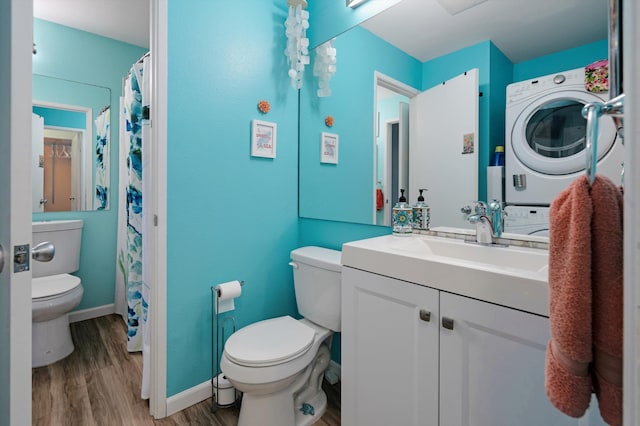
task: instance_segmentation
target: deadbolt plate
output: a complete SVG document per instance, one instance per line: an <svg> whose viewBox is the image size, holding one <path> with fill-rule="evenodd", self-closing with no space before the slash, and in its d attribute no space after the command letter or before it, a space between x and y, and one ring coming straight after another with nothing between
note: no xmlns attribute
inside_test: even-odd
<svg viewBox="0 0 640 426"><path fill-rule="evenodd" d="M29 243L24 245L18 245L14 246L14 273L17 273L27 271L30 269L30 247Z"/></svg>

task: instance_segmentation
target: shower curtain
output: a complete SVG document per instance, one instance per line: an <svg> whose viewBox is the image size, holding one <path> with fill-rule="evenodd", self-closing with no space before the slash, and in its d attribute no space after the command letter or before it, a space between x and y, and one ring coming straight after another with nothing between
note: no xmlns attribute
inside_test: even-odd
<svg viewBox="0 0 640 426"><path fill-rule="evenodd" d="M96 142L95 151L96 155L95 162L96 171L95 173L96 179L94 199L94 210L105 210L109 208L109 189L110 147L110 108L106 107L98 116L95 121L96 133Z"/></svg>
<svg viewBox="0 0 640 426"><path fill-rule="evenodd" d="M150 333L148 326L150 285L145 265L149 265L147 251L150 228L150 215L145 216L145 212L150 212L149 197L143 196L145 188L150 183L149 150L148 146L150 134L149 119L150 90L149 77L145 70L150 69L150 57L146 56L132 67L124 83L123 95L121 99L120 136L120 177L116 287L116 308L123 316L127 324L127 349L131 352L142 351L143 359L143 371L141 395L143 399L149 399Z"/></svg>

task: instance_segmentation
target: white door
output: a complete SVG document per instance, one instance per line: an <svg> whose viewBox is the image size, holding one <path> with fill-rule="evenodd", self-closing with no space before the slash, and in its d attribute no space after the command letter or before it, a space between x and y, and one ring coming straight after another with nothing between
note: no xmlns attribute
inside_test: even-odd
<svg viewBox="0 0 640 426"><path fill-rule="evenodd" d="M44 118L32 112L32 151L31 155L32 193L32 206L34 212L43 212L45 204L44 197L44 190L43 186L44 182L44 123Z"/></svg>
<svg viewBox="0 0 640 426"><path fill-rule="evenodd" d="M440 339L440 425L454 426L483 425L501 426L580 425L603 425L596 410L581 419L570 418L559 411L547 400L544 383L545 353L549 335L549 322L547 318L448 293L440 292L440 310L442 319ZM448 319L453 321L452 328L445 328L444 323ZM595 400L591 407L597 407Z"/></svg>
<svg viewBox="0 0 640 426"><path fill-rule="evenodd" d="M393 425L414 426L437 425L438 407L438 292L433 289L379 275L344 267L342 274L342 397L341 424L356 426L386 426Z"/></svg>
<svg viewBox="0 0 640 426"><path fill-rule="evenodd" d="M14 272L14 246L31 244L31 169L30 164L31 142L31 102L32 2L21 0L1 0L0 5L0 94L0 151L0 243L4 266L0 276L0 425L14 426L31 425L31 271Z"/></svg>
<svg viewBox="0 0 640 426"><path fill-rule="evenodd" d="M418 189L422 188L429 189L425 194L426 201L431 207L431 226L447 226L471 228L460 208L478 199L478 152L479 148L478 131L479 97L478 69L473 69L424 92L412 98L410 106L410 150L409 161L410 175L408 200L412 205L417 201ZM449 188L457 188L454 193Z"/></svg>

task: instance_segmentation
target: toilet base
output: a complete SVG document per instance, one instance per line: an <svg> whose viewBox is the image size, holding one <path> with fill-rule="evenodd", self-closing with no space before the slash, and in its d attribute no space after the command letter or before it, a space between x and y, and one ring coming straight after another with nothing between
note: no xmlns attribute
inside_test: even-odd
<svg viewBox="0 0 640 426"><path fill-rule="evenodd" d="M244 392L241 407L238 426L308 426L319 420L326 411L327 403L327 398L321 386L325 369L329 365L330 353L327 345L321 344L313 361L305 370L297 375L292 383L277 392L269 393ZM303 403L311 407L314 414L302 412ZM238 385L238 389L242 390Z"/></svg>
<svg viewBox="0 0 640 426"><path fill-rule="evenodd" d="M39 367L48 365L58 361L68 356L74 351L74 347L69 327L68 313L59 317L46 321L32 323L32 367Z"/></svg>

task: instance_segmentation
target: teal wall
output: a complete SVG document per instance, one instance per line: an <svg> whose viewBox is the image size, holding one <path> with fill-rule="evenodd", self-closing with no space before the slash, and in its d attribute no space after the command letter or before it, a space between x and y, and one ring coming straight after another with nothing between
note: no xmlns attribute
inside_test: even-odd
<svg viewBox="0 0 640 426"><path fill-rule="evenodd" d="M70 128L81 129L85 129L86 125L86 114L84 113L58 109L52 108L34 106L32 109L33 112L43 118L45 126L50 126Z"/></svg>
<svg viewBox="0 0 640 426"><path fill-rule="evenodd" d="M169 1L168 20L168 55L167 270L167 395L170 396L211 379L211 285L237 279L245 281L242 297L237 300L234 314L238 328L265 318L297 313L289 254L298 244L297 200L298 196L298 92L291 88L287 72L283 23L287 14L286 1L251 1L251 7L235 2L213 2L209 0ZM277 123L277 155L275 159L250 157L251 122L254 118ZM271 111L264 116L256 106L263 98L271 103Z"/></svg>
<svg viewBox="0 0 640 426"><path fill-rule="evenodd" d="M330 97L320 98L316 96L317 85L311 72L305 72L305 82L300 94L300 216L360 223L373 223L374 179L373 175L374 153L374 72L377 71L413 87L420 88L421 68L420 62L362 28L355 28L335 39L337 53L337 72L330 82L333 93ZM339 134L339 161L337 165L320 163L320 137L322 131ZM332 128L325 127L324 120L326 116L333 116L336 122ZM376 55L362 55L362 51L373 51Z"/></svg>
<svg viewBox="0 0 640 426"><path fill-rule="evenodd" d="M82 280L85 295L76 310L86 309L114 303L116 252L117 203L118 169L118 116L122 79L127 73L132 63L145 53L147 49L34 18L34 39L38 53L33 58L33 73L108 88L111 92L111 167L110 171L112 194L110 210L96 211L50 213L33 213L33 220L80 219L84 221L80 267L77 274Z"/></svg>
<svg viewBox="0 0 640 426"><path fill-rule="evenodd" d="M310 47L312 48L319 45L361 23L380 12L400 2L402 0L382 0L370 1L352 9L347 7L345 0L310 0L307 9L310 15L309 21L310 25L307 31L307 36L310 41Z"/></svg>
<svg viewBox="0 0 640 426"><path fill-rule="evenodd" d="M601 59L607 59L608 55L608 42L606 39L592 43L522 62L518 63L513 66L513 82L531 79L541 76L582 67Z"/></svg>

